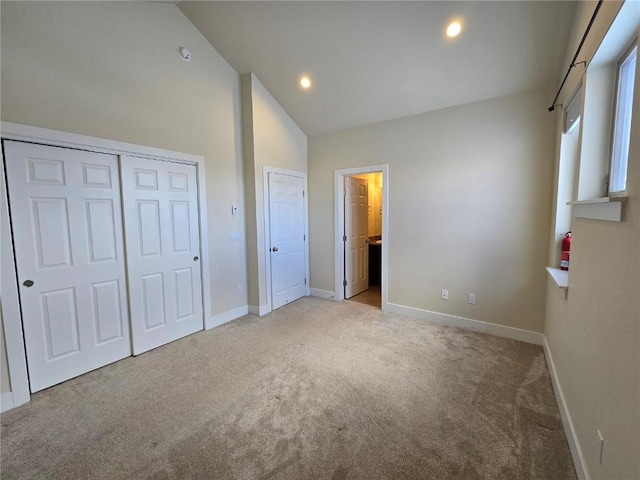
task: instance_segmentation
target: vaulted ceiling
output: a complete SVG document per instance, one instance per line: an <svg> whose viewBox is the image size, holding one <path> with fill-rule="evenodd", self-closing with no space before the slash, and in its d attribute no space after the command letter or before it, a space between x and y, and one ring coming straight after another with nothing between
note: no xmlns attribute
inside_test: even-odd
<svg viewBox="0 0 640 480"><path fill-rule="evenodd" d="M368 1L335 2L331 1L257 2L232 1L200 2L178 2L180 9L236 71L241 73L253 72L307 135L316 135L382 121L558 84L575 6L574 1L392 1L388 2ZM455 18L463 24L463 31L458 37L451 39L445 36L446 25ZM299 80L304 73L310 76L313 86L307 90L300 89Z"/></svg>

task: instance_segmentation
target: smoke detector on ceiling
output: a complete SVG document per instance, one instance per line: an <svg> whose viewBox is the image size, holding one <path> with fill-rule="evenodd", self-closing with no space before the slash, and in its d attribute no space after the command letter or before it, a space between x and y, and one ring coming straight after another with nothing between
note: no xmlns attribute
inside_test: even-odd
<svg viewBox="0 0 640 480"><path fill-rule="evenodd" d="M182 46L179 50L180 57L186 62L190 61L191 57L191 53L190 52L187 48L183 47Z"/></svg>

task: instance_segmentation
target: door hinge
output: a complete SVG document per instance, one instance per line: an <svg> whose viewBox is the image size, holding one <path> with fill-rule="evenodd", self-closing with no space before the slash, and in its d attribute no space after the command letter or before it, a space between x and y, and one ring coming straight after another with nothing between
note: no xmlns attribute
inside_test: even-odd
<svg viewBox="0 0 640 480"><path fill-rule="evenodd" d="M347 281L345 280L343 280L343 286L347 287L345 286L347 286Z"/></svg>
<svg viewBox="0 0 640 480"><path fill-rule="evenodd" d="M302 191L303 197L304 199L305 196L305 190Z"/></svg>
<svg viewBox="0 0 640 480"><path fill-rule="evenodd" d="M306 235L303 235L303 241L306 241Z"/></svg>
<svg viewBox="0 0 640 480"><path fill-rule="evenodd" d="M343 237L343 242L346 242L347 241L347 237L345 234Z"/></svg>
<svg viewBox="0 0 640 480"><path fill-rule="evenodd" d="M304 279L305 282L305 286L307 283L307 278L305 278L305 281Z"/></svg>

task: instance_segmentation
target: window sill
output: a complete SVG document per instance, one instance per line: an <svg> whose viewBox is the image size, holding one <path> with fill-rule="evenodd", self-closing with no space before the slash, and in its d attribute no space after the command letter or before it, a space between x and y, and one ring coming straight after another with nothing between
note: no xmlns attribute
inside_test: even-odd
<svg viewBox="0 0 640 480"><path fill-rule="evenodd" d="M612 197L605 197L586 200L575 201L567 202L567 204L572 206L573 217L593 219L620 222L622 219L622 203L628 200L626 196L617 196Z"/></svg>
<svg viewBox="0 0 640 480"><path fill-rule="evenodd" d="M553 267L546 267L547 272L554 282L557 288L563 293L566 299L568 287L568 271Z"/></svg>

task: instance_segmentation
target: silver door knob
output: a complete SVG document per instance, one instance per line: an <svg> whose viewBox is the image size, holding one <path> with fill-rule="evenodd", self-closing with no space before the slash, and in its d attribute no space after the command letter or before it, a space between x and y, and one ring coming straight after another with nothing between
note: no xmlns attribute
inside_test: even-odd
<svg viewBox="0 0 640 480"><path fill-rule="evenodd" d="M23 282L23 285L28 288L34 285L34 282L31 280L27 280Z"/></svg>
<svg viewBox="0 0 640 480"><path fill-rule="evenodd" d="M194 256L193 259L193 261L198 261L199 259L199 257L198 256Z"/></svg>
<svg viewBox="0 0 640 480"><path fill-rule="evenodd" d="M278 247L273 247L272 250L273 252L277 252L278 251Z"/></svg>

